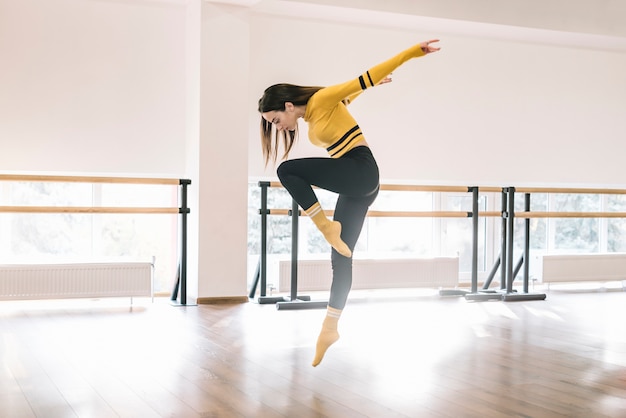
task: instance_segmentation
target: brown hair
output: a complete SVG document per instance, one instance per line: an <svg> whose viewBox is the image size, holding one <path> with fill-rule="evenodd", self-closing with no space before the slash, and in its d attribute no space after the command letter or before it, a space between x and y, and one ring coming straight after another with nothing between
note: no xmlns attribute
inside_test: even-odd
<svg viewBox="0 0 626 418"><path fill-rule="evenodd" d="M312 95L318 91L323 87L305 86L299 86L285 83L273 85L267 88L259 101L258 108L258 112L263 113L273 111L285 111L285 102L290 102L297 106L306 105ZM276 163L278 149L280 140L284 149L283 160L287 157L297 137L297 126L295 131L277 131L273 128L273 124L262 117L260 127L262 148L266 166L270 159Z"/></svg>

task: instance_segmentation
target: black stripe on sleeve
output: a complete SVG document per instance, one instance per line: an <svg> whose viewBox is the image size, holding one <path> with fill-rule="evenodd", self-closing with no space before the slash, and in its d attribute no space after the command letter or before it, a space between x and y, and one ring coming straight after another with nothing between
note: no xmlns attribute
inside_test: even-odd
<svg viewBox="0 0 626 418"><path fill-rule="evenodd" d="M374 82L373 82L371 77L368 70L367 72L366 72L366 73L369 80L371 86L374 86Z"/></svg>
<svg viewBox="0 0 626 418"><path fill-rule="evenodd" d="M360 78L359 79L360 85L362 90L365 90L367 87L365 83L365 81L362 75L358 77Z"/></svg>

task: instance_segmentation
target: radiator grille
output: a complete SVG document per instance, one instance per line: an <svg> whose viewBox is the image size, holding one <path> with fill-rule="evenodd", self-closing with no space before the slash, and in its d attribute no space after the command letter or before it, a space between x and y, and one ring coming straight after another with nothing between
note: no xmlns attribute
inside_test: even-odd
<svg viewBox="0 0 626 418"><path fill-rule="evenodd" d="M419 288L430 288L453 287L458 286L459 268L459 257L433 257L435 258L412 259L353 259L353 289ZM299 260L298 265L298 290L308 291L329 290L332 278L332 272L330 260ZM291 261L279 261L279 291L284 292L290 290L291 274Z"/></svg>
<svg viewBox="0 0 626 418"><path fill-rule="evenodd" d="M599 253L595 254L546 255L545 254L542 258L542 282L546 283L557 282L603 281L609 281L626 280L626 253Z"/></svg>
<svg viewBox="0 0 626 418"><path fill-rule="evenodd" d="M5 300L84 298L107 297L152 296L152 264L147 262L138 262L134 263L100 263L78 264L47 264L25 265L0 265L0 299Z"/></svg>

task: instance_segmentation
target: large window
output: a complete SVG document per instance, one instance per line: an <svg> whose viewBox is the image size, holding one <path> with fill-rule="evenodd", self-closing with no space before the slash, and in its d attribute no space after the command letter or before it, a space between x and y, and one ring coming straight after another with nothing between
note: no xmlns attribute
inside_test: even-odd
<svg viewBox="0 0 626 418"><path fill-rule="evenodd" d="M582 253L615 252L626 251L626 218L582 218L532 218L530 222L531 235L530 248L538 253ZM531 211L566 212L626 212L626 195L578 194L544 194L538 193L531 195ZM523 249L523 219L517 218L516 225L516 249ZM516 211L522 211L524 203L524 194L516 194Z"/></svg>
<svg viewBox="0 0 626 418"><path fill-rule="evenodd" d="M368 258L389 258L443 256L458 256L460 264L460 281L470 281L472 246L472 218L414 218L368 217L355 250L355 257ZM626 251L626 218L530 218L530 241L531 257L554 253L585 253ZM382 190L371 209L379 211L472 211L472 196L468 193L394 192ZM626 212L626 196L593 194L550 194L536 193L531 196L531 211ZM501 248L501 235L502 219L498 217L480 217L478 232L478 261L479 279L485 278L498 258ZM291 250L291 221L289 216L270 216L268 223L268 254L277 258L287 258ZM307 217L300 217L299 258L327 258L330 248ZM249 189L249 249L250 271L253 272L260 252L260 188L253 182ZM286 190L279 188L268 188L268 208L291 209L292 201ZM480 193L479 200L479 211L499 212L502 207L501 193ZM516 261L521 255L524 247L524 218L515 218L514 253ZM336 196L328 192L315 190L324 209L333 209ZM524 211L524 193L515 193L515 212ZM531 275L538 273L533 268L531 258ZM268 272L268 282L272 275Z"/></svg>
<svg viewBox="0 0 626 418"><path fill-rule="evenodd" d="M1 213L0 218L0 263L29 263L62 261L75 262L110 260L137 260L148 261L155 258L155 292L169 292L177 269L178 221L177 215L161 214L87 214L65 213ZM6 206L73 206L178 207L177 189L171 186L118 184L99 184L40 182L0 182L0 204Z"/></svg>

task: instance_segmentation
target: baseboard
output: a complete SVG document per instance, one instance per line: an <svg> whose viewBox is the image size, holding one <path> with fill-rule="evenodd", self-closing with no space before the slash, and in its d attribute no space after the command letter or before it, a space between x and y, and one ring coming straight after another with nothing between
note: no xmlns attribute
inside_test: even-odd
<svg viewBox="0 0 626 418"><path fill-rule="evenodd" d="M248 303L249 301L248 296L233 296L229 297L197 297L197 304L229 304Z"/></svg>

